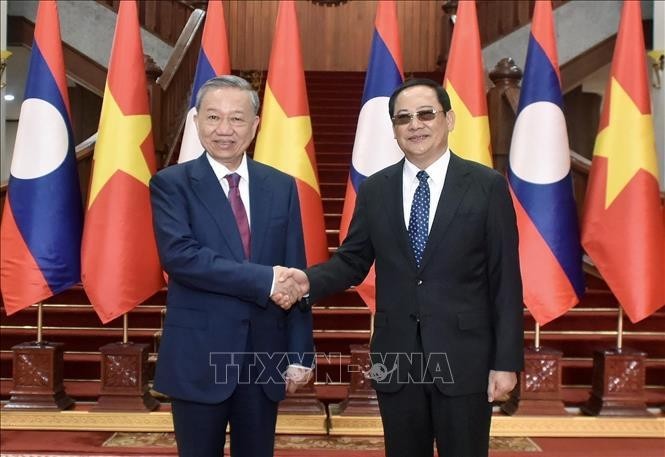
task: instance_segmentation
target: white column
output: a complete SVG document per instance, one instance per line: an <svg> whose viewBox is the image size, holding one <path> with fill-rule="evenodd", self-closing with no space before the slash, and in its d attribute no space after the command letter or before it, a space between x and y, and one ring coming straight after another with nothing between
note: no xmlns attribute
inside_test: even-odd
<svg viewBox="0 0 665 457"><path fill-rule="evenodd" d="M656 147L659 165L660 189L665 192L665 128L663 127L665 124L665 73L661 69L660 74L661 86L659 90L651 86L653 116L656 141ZM665 2L661 1L654 1L653 22L653 48L662 52L665 51ZM651 68L649 78L654 77Z"/></svg>

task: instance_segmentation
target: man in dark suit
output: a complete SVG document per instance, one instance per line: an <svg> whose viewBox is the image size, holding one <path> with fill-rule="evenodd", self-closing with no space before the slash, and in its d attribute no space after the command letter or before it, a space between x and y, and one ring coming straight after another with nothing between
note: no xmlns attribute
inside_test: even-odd
<svg viewBox="0 0 665 457"><path fill-rule="evenodd" d="M302 272L294 269L279 279L295 278L311 302L362 282L374 261L376 265L376 313L370 346L373 365L369 374L378 395L387 457L432 457L434 440L440 456L468 457L487 455L493 401L506 395L516 385L516 372L523 368L522 290L518 257L518 239L515 215L505 178L494 170L456 156L448 148L447 138L456 121L446 91L435 81L418 79L407 81L394 92L388 104L396 139L406 159L371 176L361 185L348 235L331 260Z"/></svg>
<svg viewBox="0 0 665 457"><path fill-rule="evenodd" d="M150 186L157 243L162 264L169 277L166 315L155 376L155 389L170 396L177 444L181 456L219 456L223 454L226 427L230 424L232 456L260 457L273 455L274 439L278 402L284 398L286 390L292 391L307 380L313 363L312 317L310 309L300 306L291 307L298 293L294 283L275 281L280 266L305 267L305 254L297 190L292 177L249 159L245 152L257 131L259 102L258 95L244 79L234 76L211 78L197 93L195 124L206 152L197 159L161 170L151 181ZM279 295L278 304L270 299Z"/></svg>

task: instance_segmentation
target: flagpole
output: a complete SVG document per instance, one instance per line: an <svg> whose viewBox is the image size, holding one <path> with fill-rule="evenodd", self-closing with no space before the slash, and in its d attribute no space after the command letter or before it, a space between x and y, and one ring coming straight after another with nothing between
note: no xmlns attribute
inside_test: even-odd
<svg viewBox="0 0 665 457"><path fill-rule="evenodd" d="M619 304L618 308L618 312L617 333L617 352L621 352L622 348L623 326L623 311L621 306Z"/></svg>
<svg viewBox="0 0 665 457"><path fill-rule="evenodd" d="M534 346L536 350L539 350L540 346L540 326L536 321L535 326L535 333Z"/></svg>
<svg viewBox="0 0 665 457"><path fill-rule="evenodd" d="M374 326L374 313L371 314L370 327L370 340L373 334Z"/></svg>
<svg viewBox="0 0 665 457"><path fill-rule="evenodd" d="M43 315L43 309L41 301L38 305L37 326L37 344L41 344L43 339L42 337Z"/></svg>
<svg viewBox="0 0 665 457"><path fill-rule="evenodd" d="M123 338L122 343L127 345L128 341L128 316L126 312L123 316Z"/></svg>

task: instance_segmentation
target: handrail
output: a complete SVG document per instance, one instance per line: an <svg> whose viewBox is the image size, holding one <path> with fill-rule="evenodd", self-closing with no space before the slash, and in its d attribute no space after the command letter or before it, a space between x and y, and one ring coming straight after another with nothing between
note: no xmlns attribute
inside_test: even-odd
<svg viewBox="0 0 665 457"><path fill-rule="evenodd" d="M159 88L158 104L153 103L153 116L164 134L156 137L156 148L161 154L161 160L160 167L169 165L174 157L185 124L188 104L191 95L192 85L197 64L200 44L202 37L205 11L197 8L190 16L161 75L157 80L156 88Z"/></svg>
<svg viewBox="0 0 665 457"><path fill-rule="evenodd" d="M174 49L164 69L162 74L157 81L164 91L168 89L178 69L182 63L195 38L197 32L203 23L206 12L200 9L196 9L190 16L183 30L174 47Z"/></svg>
<svg viewBox="0 0 665 457"><path fill-rule="evenodd" d="M180 0L159 1L143 2L137 2L139 13L139 20L142 27L170 45L174 44L179 36L186 18L195 10L195 6L189 2ZM97 0L97 3L117 13L119 8L120 0Z"/></svg>

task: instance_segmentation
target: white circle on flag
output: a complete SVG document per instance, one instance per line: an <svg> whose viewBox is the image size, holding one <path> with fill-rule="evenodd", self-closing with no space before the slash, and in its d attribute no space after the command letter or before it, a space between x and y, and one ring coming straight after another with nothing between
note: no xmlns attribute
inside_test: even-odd
<svg viewBox="0 0 665 457"><path fill-rule="evenodd" d="M537 184L545 184L557 182L569 174L570 166L570 153L565 119L562 111L557 105L549 102L538 102L526 106L520 113L516 121L512 138L509 160L512 172L524 181Z"/></svg>
<svg viewBox="0 0 665 457"><path fill-rule="evenodd" d="M353 167L364 176L369 176L402 159L404 155L396 141L388 109L388 97L376 97L366 102L363 106L359 115L352 157Z"/></svg>
<svg viewBox="0 0 665 457"><path fill-rule="evenodd" d="M199 157L203 153L204 149L200 141L194 120L194 116L196 113L196 108L192 107L187 114L180 152L178 159L178 163L182 163Z"/></svg>
<svg viewBox="0 0 665 457"><path fill-rule="evenodd" d="M66 124L61 114L53 105L42 99L30 98L22 103L10 171L12 176L22 179L32 179L47 175L57 169L64 161L68 153L69 142Z"/></svg>

